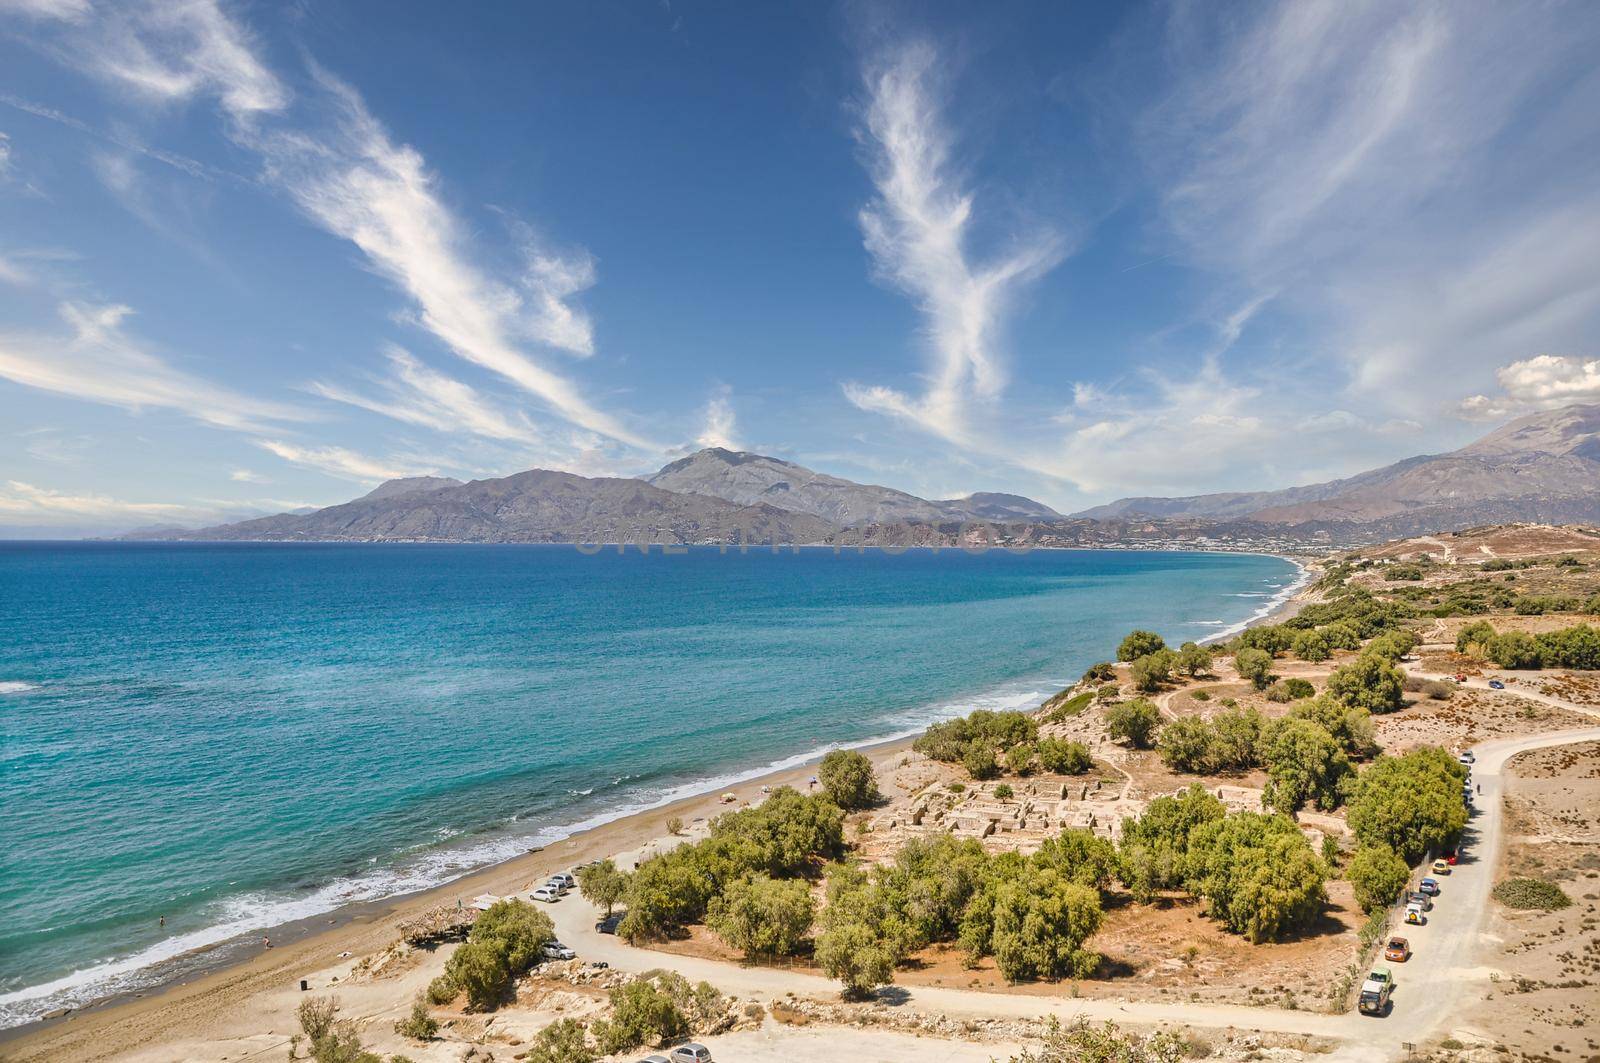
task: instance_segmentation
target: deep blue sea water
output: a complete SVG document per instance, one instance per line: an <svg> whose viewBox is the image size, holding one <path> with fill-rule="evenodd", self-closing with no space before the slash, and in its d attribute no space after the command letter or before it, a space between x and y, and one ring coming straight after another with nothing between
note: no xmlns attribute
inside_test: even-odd
<svg viewBox="0 0 1600 1063"><path fill-rule="evenodd" d="M1130 627L1152 627L1174 642L1216 634L1267 608L1299 575L1284 559L1246 555L1080 551L851 553L694 550L671 556L541 546L0 544L0 823L0 1027L175 974L191 950L358 901L418 890L589 825L810 756L826 747L890 737L971 707L1031 706L1107 656Z"/></svg>

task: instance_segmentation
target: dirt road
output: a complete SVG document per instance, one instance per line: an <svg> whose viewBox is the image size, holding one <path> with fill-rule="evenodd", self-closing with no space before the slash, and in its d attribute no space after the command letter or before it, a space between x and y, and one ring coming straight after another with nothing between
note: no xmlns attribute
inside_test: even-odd
<svg viewBox="0 0 1600 1063"><path fill-rule="evenodd" d="M1527 750L1600 739L1600 727L1488 742L1476 747L1473 785L1483 787L1463 842L1464 857L1450 875L1441 879L1442 892L1426 926L1403 928L1417 956L1397 968L1393 1010L1387 1018L1323 1014L1278 1008L1025 996L926 986L894 988L895 1007L959 1017L1036 1018L1053 1014L1065 1020L1078 1016L1142 1025L1172 1025L1327 1037L1343 1044L1329 1059L1370 1062L1400 1058L1407 1043L1419 1044L1445 1030L1468 986L1488 979L1488 971L1475 963L1488 913L1489 895L1502 846L1502 769L1509 757ZM726 992L767 1002L791 994L824 999L837 999L839 985L816 975L636 949L595 929L596 910L574 894L550 908L560 936L586 960L602 960L621 970L639 971L666 966L693 980L707 980ZM1581 707L1541 695L1539 699L1582 712Z"/></svg>

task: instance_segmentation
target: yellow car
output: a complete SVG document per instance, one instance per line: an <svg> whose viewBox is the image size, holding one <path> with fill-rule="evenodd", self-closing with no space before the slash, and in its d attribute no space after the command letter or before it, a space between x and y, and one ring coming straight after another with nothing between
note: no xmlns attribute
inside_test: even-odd
<svg viewBox="0 0 1600 1063"><path fill-rule="evenodd" d="M1438 859L1433 862L1432 867L1433 874L1438 875L1450 875L1452 872L1452 866L1444 859Z"/></svg>

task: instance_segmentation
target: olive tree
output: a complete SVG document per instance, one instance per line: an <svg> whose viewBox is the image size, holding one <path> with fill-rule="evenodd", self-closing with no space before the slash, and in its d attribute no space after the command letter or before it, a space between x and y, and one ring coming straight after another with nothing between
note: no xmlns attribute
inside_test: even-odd
<svg viewBox="0 0 1600 1063"><path fill-rule="evenodd" d="M842 809L851 810L866 808L876 803L880 797L872 764L866 756L855 750L833 750L824 756L818 770L818 778L826 796Z"/></svg>
<svg viewBox="0 0 1600 1063"><path fill-rule="evenodd" d="M1325 694L1346 706L1364 708L1375 715L1393 712L1403 707L1404 674L1382 655L1363 653L1353 662L1335 669L1330 676L1325 687Z"/></svg>
<svg viewBox="0 0 1600 1063"><path fill-rule="evenodd" d="M808 884L803 880L776 880L764 875L758 874L732 882L709 903L706 926L731 947L741 950L747 958L758 959L795 954L814 920L814 908Z"/></svg>
<svg viewBox="0 0 1600 1063"><path fill-rule="evenodd" d="M1140 629L1136 629L1128 634L1119 645L1117 652L1117 661L1130 662L1140 657L1163 650L1166 646L1164 640L1156 633Z"/></svg>
<svg viewBox="0 0 1600 1063"><path fill-rule="evenodd" d="M1153 737L1161 719L1159 711L1153 702L1142 698L1138 698L1112 706L1105 713L1107 731L1113 740L1127 740L1134 748L1149 748L1153 743Z"/></svg>
<svg viewBox="0 0 1600 1063"><path fill-rule="evenodd" d="M1362 909L1369 912L1385 908L1394 902L1409 881L1410 870L1404 859L1392 849L1383 845L1359 845L1346 870L1346 875L1352 886L1356 900Z"/></svg>

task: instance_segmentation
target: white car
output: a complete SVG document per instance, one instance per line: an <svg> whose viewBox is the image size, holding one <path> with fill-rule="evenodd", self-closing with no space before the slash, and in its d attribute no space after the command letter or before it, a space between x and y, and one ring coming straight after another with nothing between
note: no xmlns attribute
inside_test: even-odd
<svg viewBox="0 0 1600 1063"><path fill-rule="evenodd" d="M552 883L560 883L564 889L570 889L576 886L576 879L571 873L559 873L552 876L549 881Z"/></svg>
<svg viewBox="0 0 1600 1063"><path fill-rule="evenodd" d="M552 903L558 900L560 895L557 891L547 886L542 886L533 890L530 894L531 899L537 901Z"/></svg>
<svg viewBox="0 0 1600 1063"><path fill-rule="evenodd" d="M1469 766L1469 767L1475 763L1475 755L1470 749L1458 755L1458 760L1461 764Z"/></svg>
<svg viewBox="0 0 1600 1063"><path fill-rule="evenodd" d="M575 951L556 940L543 945L541 951L546 960L571 960L576 958Z"/></svg>
<svg viewBox="0 0 1600 1063"><path fill-rule="evenodd" d="M558 878L550 878L542 887L553 891L560 895L564 895L568 890L568 886Z"/></svg>

